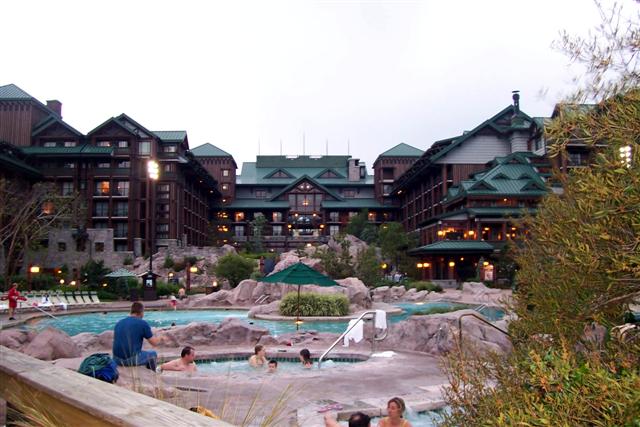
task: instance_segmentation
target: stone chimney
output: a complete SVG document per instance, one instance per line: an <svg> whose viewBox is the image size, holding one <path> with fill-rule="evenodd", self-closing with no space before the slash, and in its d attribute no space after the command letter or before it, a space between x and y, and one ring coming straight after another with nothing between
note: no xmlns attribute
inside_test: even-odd
<svg viewBox="0 0 640 427"><path fill-rule="evenodd" d="M360 176L359 159L349 158L348 161L348 181L358 181L360 180Z"/></svg>
<svg viewBox="0 0 640 427"><path fill-rule="evenodd" d="M520 111L519 99L520 100L519 90L514 90L513 92L512 90L512 95L514 110L514 115L518 114Z"/></svg>
<svg viewBox="0 0 640 427"><path fill-rule="evenodd" d="M62 104L60 101L56 100L47 100L46 103L47 107L61 117L62 117L61 111L62 109Z"/></svg>

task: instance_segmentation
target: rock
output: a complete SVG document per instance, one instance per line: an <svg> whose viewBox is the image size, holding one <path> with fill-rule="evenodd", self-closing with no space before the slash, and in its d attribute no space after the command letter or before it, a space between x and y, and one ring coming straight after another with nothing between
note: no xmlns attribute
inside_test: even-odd
<svg viewBox="0 0 640 427"><path fill-rule="evenodd" d="M389 300L389 286L381 286L374 289L373 288L372 294L373 292L373 297L372 297L375 302L388 302Z"/></svg>
<svg viewBox="0 0 640 427"><path fill-rule="evenodd" d="M0 345L7 347L11 349L18 350L24 345L30 341L30 337L28 332L23 330L15 329L9 329L5 330L0 330Z"/></svg>
<svg viewBox="0 0 640 427"><path fill-rule="evenodd" d="M430 292L426 290L420 291L416 291L414 287L404 294L403 299L403 300L413 302L419 301L423 301L426 299Z"/></svg>
<svg viewBox="0 0 640 427"><path fill-rule="evenodd" d="M242 281L241 281L233 291L233 296L231 300L231 305L239 306L248 305L252 305L254 301L252 298L253 293L257 286L257 282L255 280L247 279Z"/></svg>
<svg viewBox="0 0 640 427"><path fill-rule="evenodd" d="M200 307L223 306L230 306L233 299L233 290L220 290L201 297L190 297L187 304L191 307Z"/></svg>
<svg viewBox="0 0 640 427"><path fill-rule="evenodd" d="M403 286L394 286L390 288L389 293L389 297L390 301L397 301L402 298L406 291L405 287Z"/></svg>
<svg viewBox="0 0 640 427"><path fill-rule="evenodd" d="M392 350L402 349L419 351L436 355L440 355L448 353L456 348L456 341L458 337L458 317L465 313L472 313L477 315L478 313L472 310L461 310L455 312L423 316L411 316L406 320L390 325L388 337L381 344L384 348ZM463 339L466 345L473 344L482 350L503 353L509 352L512 348L509 338L502 333L472 317L463 319Z"/></svg>
<svg viewBox="0 0 640 427"><path fill-rule="evenodd" d="M261 337L269 334L268 329L249 324L242 320L235 318L228 318L221 322L213 337L212 345L240 345L253 346L258 343Z"/></svg>
<svg viewBox="0 0 640 427"><path fill-rule="evenodd" d="M365 242L352 235L345 235L344 239L349 242L349 247L348 251L354 263L357 258L359 252L366 250L368 246ZM342 252L342 248L340 242L336 241L332 235L328 242L328 246L330 249L340 253Z"/></svg>
<svg viewBox="0 0 640 427"><path fill-rule="evenodd" d="M279 314L280 299L272 302L268 304L255 306L250 309L248 313L248 318L255 318L259 314L266 314L270 315L275 314Z"/></svg>
<svg viewBox="0 0 640 427"><path fill-rule="evenodd" d="M370 308L372 302L369 290L360 279L351 277L335 281L344 289L343 293L349 298L350 303L358 307L358 309L366 309ZM339 291L339 288L334 287L324 288L327 289Z"/></svg>
<svg viewBox="0 0 640 427"><path fill-rule="evenodd" d="M174 327L158 329L154 331L154 335L161 337L161 342L160 346L165 347L183 348L186 344L195 347L203 345L210 345L214 340L215 334L218 328L218 324L208 323L203 323L195 322L187 325L183 325Z"/></svg>
<svg viewBox="0 0 640 427"><path fill-rule="evenodd" d="M297 264L301 259L297 256L296 251L290 251L284 253L280 255L280 260L275 266L271 274L276 273L285 269L292 265Z"/></svg>
<svg viewBox="0 0 640 427"><path fill-rule="evenodd" d="M60 358L72 358L81 356L81 350L67 334L55 328L50 327L38 333L35 337L22 351L23 353L42 360L52 360Z"/></svg>
<svg viewBox="0 0 640 427"><path fill-rule="evenodd" d="M111 352L113 341L113 331L109 330L96 335L92 333L82 333L75 335L71 338L77 346L81 349L82 353Z"/></svg>
<svg viewBox="0 0 640 427"><path fill-rule="evenodd" d="M500 293L500 289L496 289L488 288L484 283L478 282L464 282L462 286L462 294L471 294L475 296L478 296L486 294L496 294Z"/></svg>

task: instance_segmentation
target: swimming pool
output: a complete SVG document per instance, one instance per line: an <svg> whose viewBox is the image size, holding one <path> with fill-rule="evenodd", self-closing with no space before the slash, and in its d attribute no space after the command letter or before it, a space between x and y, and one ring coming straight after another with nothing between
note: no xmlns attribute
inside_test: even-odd
<svg viewBox="0 0 640 427"><path fill-rule="evenodd" d="M196 362L200 373L207 373L224 374L229 372L262 373L267 373L266 367L262 368L254 368L249 365L248 360L248 356L244 358L236 358L209 360L200 360ZM318 370L317 364L317 360L315 360L312 368L308 369L302 367L301 363L297 360L293 359L275 358L278 362L278 372L294 373L298 372L302 373L314 370ZM329 360L323 361L321 370L337 368L343 368L362 361L355 359L341 359L333 360ZM271 357L267 359L273 360Z"/></svg>
<svg viewBox="0 0 640 427"><path fill-rule="evenodd" d="M184 325L194 322L200 322L219 323L226 318L238 318L259 326L267 328L273 336L296 332L296 325L291 321L274 321L247 318L247 311L237 310L211 309L213 310L170 310L160 311L146 310L144 318L152 327L167 327L174 323L178 325ZM61 316L57 319L45 318L34 321L31 325L41 329L51 326L61 330L72 336L83 332L100 333L114 328L115 324L127 314L126 312L115 312L97 313L87 313ZM432 308L445 308L459 305L453 303L445 302L428 302L423 304L409 303L401 303L396 305L405 311L402 315L389 316L389 323L395 323L405 319L416 311ZM348 323L347 321L310 321L302 323L300 330L314 330L319 332L340 333L344 332ZM505 314L501 311L490 307L485 307L481 313L493 320L500 318ZM464 308L471 308L471 306L460 306Z"/></svg>
<svg viewBox="0 0 640 427"><path fill-rule="evenodd" d="M415 427L436 427L442 419L443 410L439 410L420 412L411 411L408 407L403 417L408 421ZM371 426L377 426L382 417L375 417L371 419Z"/></svg>

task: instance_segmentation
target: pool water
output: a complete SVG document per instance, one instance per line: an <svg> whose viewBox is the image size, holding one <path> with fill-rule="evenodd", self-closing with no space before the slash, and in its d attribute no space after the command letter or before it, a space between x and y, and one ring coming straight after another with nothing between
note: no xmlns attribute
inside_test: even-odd
<svg viewBox="0 0 640 427"><path fill-rule="evenodd" d="M482 307L480 306L447 302L430 302L422 304L416 303L398 303L393 305L402 309L405 312L401 315L392 317L394 321L404 320L414 313L434 309L448 309L455 308L460 310L465 309L481 307L479 313L491 321L495 321L503 318L505 314L504 311L499 308L486 306Z"/></svg>
<svg viewBox="0 0 640 427"><path fill-rule="evenodd" d="M211 373L222 374L230 372L263 373L267 373L267 368L254 368L250 366L247 359L241 360L205 360L197 362L198 372L205 373ZM303 368L299 361L289 359L287 360L278 360L277 372L285 372L289 373L300 372L307 372L311 370L319 370L316 360L312 368ZM348 361L341 361L327 360L322 363L322 370L349 366L360 361L356 360Z"/></svg>
<svg viewBox="0 0 640 427"><path fill-rule="evenodd" d="M429 411L421 412L414 412L408 408L403 417L408 421L415 427L436 427L441 420L442 422L442 410ZM371 419L371 426L377 426L381 419L380 417L376 417Z"/></svg>
<svg viewBox="0 0 640 427"><path fill-rule="evenodd" d="M259 326L267 328L273 336L296 332L295 322L287 321L273 321L247 318L247 311L239 310L214 310L187 310L145 311L144 319L153 327L169 327L173 322L177 325L184 325L195 322L219 323L226 318L238 318ZM73 315L60 316L57 320L49 318L36 320L33 324L37 329L42 329L52 326L65 332L71 336L84 332L99 333L109 330L113 330L115 324L127 314L126 312L108 312L104 313L88 313ZM459 305L446 302L429 302L424 304L406 303L396 304L406 312L404 314L389 317L389 323L395 323L405 319L415 312L432 308L445 308ZM348 321L308 321L299 326L301 330L314 330L319 332L340 333L345 332ZM497 309L486 307L481 312L492 320L500 319L505 314Z"/></svg>

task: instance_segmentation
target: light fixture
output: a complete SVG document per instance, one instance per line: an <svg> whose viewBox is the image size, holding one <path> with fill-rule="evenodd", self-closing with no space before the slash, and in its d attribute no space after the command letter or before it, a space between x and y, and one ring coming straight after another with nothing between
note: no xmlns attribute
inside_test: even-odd
<svg viewBox="0 0 640 427"><path fill-rule="evenodd" d="M485 267L489 265L489 262L488 261L484 261L483 263L483 267L484 265Z"/></svg>
<svg viewBox="0 0 640 427"><path fill-rule="evenodd" d="M39 273L40 271L40 267L35 265L33 266L31 266L29 270L31 274L32 273Z"/></svg>
<svg viewBox="0 0 640 427"><path fill-rule="evenodd" d="M189 269L190 272L193 273L197 273L198 271L198 267L196 266L191 266Z"/></svg>
<svg viewBox="0 0 640 427"><path fill-rule="evenodd" d="M430 263L423 263L423 268L428 268L430 267Z"/></svg>
<svg viewBox="0 0 640 427"><path fill-rule="evenodd" d="M450 261L448 264L448 266L452 268L453 267L455 266L455 262L454 261Z"/></svg>
<svg viewBox="0 0 640 427"><path fill-rule="evenodd" d="M460 257L460 261L464 261L464 257Z"/></svg>
<svg viewBox="0 0 640 427"><path fill-rule="evenodd" d="M64 279L60 279L59 282L62 286L65 282L65 280Z"/></svg>
<svg viewBox="0 0 640 427"><path fill-rule="evenodd" d="M475 231L473 230L469 230L468 233L469 236L473 236L475 235Z"/></svg>
<svg viewBox="0 0 640 427"><path fill-rule="evenodd" d="M389 266L385 263L383 263L382 265L381 263L381 268L384 269L385 269Z"/></svg>
<svg viewBox="0 0 640 427"><path fill-rule="evenodd" d="M218 286L218 283L215 279L212 283L212 285L214 288Z"/></svg>
<svg viewBox="0 0 640 427"><path fill-rule="evenodd" d="M109 285L107 283L103 283L102 286L102 287L106 287Z"/></svg>
<svg viewBox="0 0 640 427"><path fill-rule="evenodd" d="M159 167L158 162L157 162L153 160L148 160L147 165L148 175L150 179L157 180L159 177Z"/></svg>
<svg viewBox="0 0 640 427"><path fill-rule="evenodd" d="M76 285L76 281L74 280L75 281L71 281L69 284L70 286L74 286Z"/></svg>
<svg viewBox="0 0 640 427"><path fill-rule="evenodd" d="M423 263L417 263L416 266L418 268L423 268Z"/></svg>

